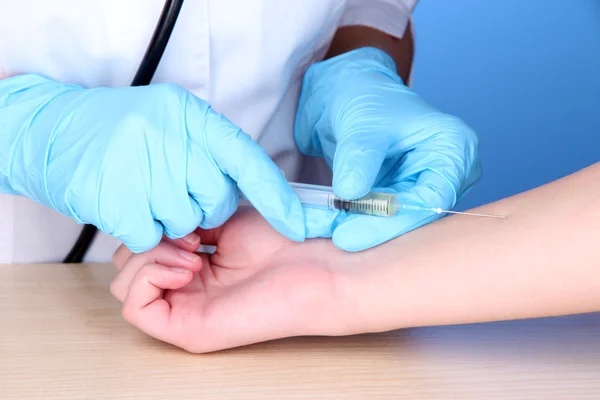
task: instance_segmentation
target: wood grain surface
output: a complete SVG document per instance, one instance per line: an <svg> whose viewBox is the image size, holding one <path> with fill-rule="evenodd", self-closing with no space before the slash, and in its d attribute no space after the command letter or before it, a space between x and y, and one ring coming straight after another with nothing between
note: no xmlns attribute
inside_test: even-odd
<svg viewBox="0 0 600 400"><path fill-rule="evenodd" d="M0 399L174 399L471 399L600 399L600 315L592 314L569 317L476 325L410 329L391 333L337 338L293 338L205 355L192 355L144 336L121 319L119 305L108 292L108 285L115 271L111 265L0 265Z"/></svg>

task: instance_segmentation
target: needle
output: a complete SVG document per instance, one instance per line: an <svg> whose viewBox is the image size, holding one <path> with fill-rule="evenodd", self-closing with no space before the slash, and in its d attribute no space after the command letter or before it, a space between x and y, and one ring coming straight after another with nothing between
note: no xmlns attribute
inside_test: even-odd
<svg viewBox="0 0 600 400"><path fill-rule="evenodd" d="M488 214L484 214L467 212L452 211L448 210L444 210L440 208L432 208L431 210L437 213L437 214L444 213L455 214L472 216L485 217L496 218L500 218L504 219L505 217L506 216Z"/></svg>

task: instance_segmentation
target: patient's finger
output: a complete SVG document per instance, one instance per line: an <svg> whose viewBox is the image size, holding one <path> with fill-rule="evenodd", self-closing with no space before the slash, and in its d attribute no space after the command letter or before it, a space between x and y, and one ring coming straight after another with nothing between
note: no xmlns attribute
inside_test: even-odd
<svg viewBox="0 0 600 400"><path fill-rule="evenodd" d="M177 345L177 339L183 337L180 324L174 324L171 320L171 307L167 301L161 298L165 289L179 289L189 284L193 277L193 273L189 270L178 268L170 268L156 264L147 264L138 271L131 284L130 290L125 298L122 309L122 314L124 319L145 333L157 339Z"/></svg>
<svg viewBox="0 0 600 400"><path fill-rule="evenodd" d="M196 229L194 233L187 236L194 235L187 240L183 240L187 238L175 239L166 238L165 240L180 248L188 251L200 253L214 253L216 250L216 246L224 227L222 226L216 228L205 230L201 228Z"/></svg>
<svg viewBox="0 0 600 400"><path fill-rule="evenodd" d="M114 297L120 301L124 300L132 280L140 269L145 265L152 264L160 264L169 267L183 268L196 272L200 270L202 266L202 261L200 256L194 253L178 248L174 244L164 241L156 247L148 252L137 254L129 258L129 259L111 283L110 290Z"/></svg>
<svg viewBox="0 0 600 400"><path fill-rule="evenodd" d="M199 249L201 239L199 234L196 232L192 232L184 237L177 239L172 239L165 236L163 239L173 244L177 247L185 250L191 252L195 252Z"/></svg>
<svg viewBox="0 0 600 400"><path fill-rule="evenodd" d="M118 248L113 255L112 260L113 265L118 269L116 270L121 270L129 259L133 256L133 252L132 252L123 244L118 247Z"/></svg>

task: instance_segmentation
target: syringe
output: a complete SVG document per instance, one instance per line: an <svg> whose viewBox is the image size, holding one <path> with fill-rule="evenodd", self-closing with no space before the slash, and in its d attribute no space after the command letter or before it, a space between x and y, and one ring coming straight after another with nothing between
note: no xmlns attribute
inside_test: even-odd
<svg viewBox="0 0 600 400"><path fill-rule="evenodd" d="M422 212L438 214L444 213L465 215L481 217L504 218L504 216L496 215L454 211L406 203L399 200L396 194L381 192L371 192L361 198L353 200L345 200L335 195L331 187L316 185L290 182L290 185L298 196L302 204L309 207L343 211L348 213L379 216L384 217L390 217L403 212ZM249 204L246 198L240 192L240 205Z"/></svg>

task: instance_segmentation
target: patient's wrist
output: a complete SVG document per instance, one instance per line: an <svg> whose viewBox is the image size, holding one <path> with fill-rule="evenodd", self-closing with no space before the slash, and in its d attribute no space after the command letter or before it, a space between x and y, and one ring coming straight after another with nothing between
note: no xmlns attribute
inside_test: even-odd
<svg viewBox="0 0 600 400"><path fill-rule="evenodd" d="M407 292L407 285L410 285L410 272L419 266L410 254L413 250L410 245L410 241L397 238L386 243L362 252L354 253L346 253L335 260L340 265L340 271L337 277L341 304L343 304L344 316L348 321L345 334L353 334L382 332L406 327L409 322L411 310L410 301L420 301Z"/></svg>
<svg viewBox="0 0 600 400"><path fill-rule="evenodd" d="M338 336L356 333L355 309L356 300L351 296L349 291L354 283L351 271L356 267L356 258L351 254L339 249L328 239L310 239L303 243L294 244L295 248L285 256L297 260L302 260L300 264L302 283L290 282L290 286L287 290L289 303L295 308L300 305L299 309L291 310L291 314L296 316L293 325L293 335L306 336ZM289 261L280 260L284 265Z"/></svg>
<svg viewBox="0 0 600 400"><path fill-rule="evenodd" d="M323 330L314 334L337 336L365 333L377 331L377 320L382 310L370 308L370 305L379 302L373 302L372 293L376 292L378 287L388 284L376 278L373 273L380 261L384 261L374 249L356 253L341 251L329 242L331 249L328 253L329 270L331 273L329 291L324 307L319 311L322 319L317 328Z"/></svg>

